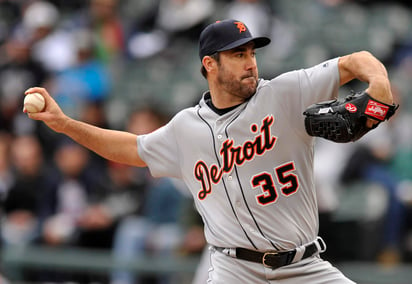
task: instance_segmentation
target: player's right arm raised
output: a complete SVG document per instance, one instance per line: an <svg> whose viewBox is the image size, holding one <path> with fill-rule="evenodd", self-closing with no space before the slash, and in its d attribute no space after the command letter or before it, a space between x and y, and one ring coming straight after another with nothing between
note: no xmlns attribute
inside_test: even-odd
<svg viewBox="0 0 412 284"><path fill-rule="evenodd" d="M93 151L106 159L120 163L141 167L146 166L138 154L137 147L137 136L131 133L120 131L105 129L94 126L71 118L64 114L59 106L44 88L35 87L27 90L24 95L37 92L45 98L46 104L44 111L36 113L27 113L31 119L43 121L47 126L56 132L64 134L72 138L76 142Z"/></svg>

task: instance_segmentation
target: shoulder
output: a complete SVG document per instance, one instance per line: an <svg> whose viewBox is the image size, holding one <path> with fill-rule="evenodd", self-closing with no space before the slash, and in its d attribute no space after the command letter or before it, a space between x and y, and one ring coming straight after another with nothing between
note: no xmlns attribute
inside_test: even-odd
<svg viewBox="0 0 412 284"><path fill-rule="evenodd" d="M282 89L283 87L290 88L294 86L303 90L307 90L308 87L317 86L329 85L332 81L334 84L339 83L339 73L338 66L339 56L319 63L313 66L290 71L284 73L272 79L269 84L274 87Z"/></svg>
<svg viewBox="0 0 412 284"><path fill-rule="evenodd" d="M329 59L312 66L308 67L304 67L299 69L288 71L285 72L275 77L271 80L270 81L280 82L290 80L298 80L302 75L306 75L314 73L326 73L335 72L338 68L339 57Z"/></svg>
<svg viewBox="0 0 412 284"><path fill-rule="evenodd" d="M161 128L166 128L172 131L177 131L180 129L184 129L193 123L193 121L197 120L198 114L198 109L200 109L199 105L194 106L186 108L179 111L175 114L173 116L167 124L163 127Z"/></svg>
<svg viewBox="0 0 412 284"><path fill-rule="evenodd" d="M269 80L265 79L261 79L259 82L259 87L266 87L278 84L286 83L291 82L298 80L299 76L299 73L302 72L303 69L299 69L301 70L295 70L287 71L276 76Z"/></svg>
<svg viewBox="0 0 412 284"><path fill-rule="evenodd" d="M274 92L278 94L285 92L289 92L293 90L294 86L299 86L299 79L300 75L299 74L303 70L292 70L294 71L289 71L281 74L269 80L265 79L260 79L257 90L258 93Z"/></svg>
<svg viewBox="0 0 412 284"><path fill-rule="evenodd" d="M197 112L199 108L199 105L197 105L195 106L186 108L179 111L175 114L171 121L179 121L187 119L188 117L192 117L192 116L196 115Z"/></svg>

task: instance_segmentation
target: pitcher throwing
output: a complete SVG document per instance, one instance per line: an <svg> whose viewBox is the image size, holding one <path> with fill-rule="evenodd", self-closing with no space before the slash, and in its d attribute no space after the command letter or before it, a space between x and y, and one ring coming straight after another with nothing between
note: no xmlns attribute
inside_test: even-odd
<svg viewBox="0 0 412 284"><path fill-rule="evenodd" d="M184 181L194 197L196 207L204 220L206 240L210 246L210 263L208 283L252 283L256 284L279 283L353 283L327 261L322 260L319 254L326 249L326 245L318 235L318 211L315 193L313 171L314 137L306 132L303 112L309 106L315 103L336 98L340 86L354 79L368 83L367 93L374 99L389 105L393 104L390 83L385 67L369 52L363 51L328 60L310 68L289 72L269 80L259 78L255 50L271 43L269 38L263 37L253 37L244 23L234 20L225 20L211 24L201 33L199 43L199 55L202 65L202 73L208 82L209 90L204 93L198 105L181 111L165 126L150 134L139 136L124 132L98 128L70 118L66 116L45 89L35 87L27 90L26 94L38 92L46 98L46 106L43 112L28 114L30 118L43 121L54 131L66 134L79 143L110 160L140 167L147 166L155 177L165 176L179 178ZM367 127L372 128L376 122L367 120Z"/></svg>

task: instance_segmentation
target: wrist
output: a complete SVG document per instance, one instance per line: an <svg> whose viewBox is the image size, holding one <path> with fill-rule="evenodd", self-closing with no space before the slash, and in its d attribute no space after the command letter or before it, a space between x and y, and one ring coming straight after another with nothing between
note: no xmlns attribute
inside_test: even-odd
<svg viewBox="0 0 412 284"><path fill-rule="evenodd" d="M71 118L65 115L56 123L58 126L59 127L55 129L55 131L61 133L65 134L69 132L70 132L70 124L72 120Z"/></svg>
<svg viewBox="0 0 412 284"><path fill-rule="evenodd" d="M369 80L369 85L367 89L365 91L373 98L383 103L385 103L391 105L394 103L389 80L386 76L382 75L376 75Z"/></svg>

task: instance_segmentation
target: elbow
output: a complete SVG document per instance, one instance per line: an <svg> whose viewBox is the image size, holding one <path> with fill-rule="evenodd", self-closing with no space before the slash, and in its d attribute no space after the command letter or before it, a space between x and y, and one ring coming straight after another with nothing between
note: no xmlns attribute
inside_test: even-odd
<svg viewBox="0 0 412 284"><path fill-rule="evenodd" d="M371 57L374 57L371 52L370 52L366 50L362 50L360 51L352 53L356 55Z"/></svg>
<svg viewBox="0 0 412 284"><path fill-rule="evenodd" d="M380 68L383 75L388 76L386 68L383 63L370 52L366 50L361 50L363 51L360 51L353 54L358 56L360 57L355 60L362 60L366 62L368 62L368 61L372 64L376 63Z"/></svg>
<svg viewBox="0 0 412 284"><path fill-rule="evenodd" d="M354 79L358 79L365 82L369 82L372 77L376 77L387 78L388 74L386 68L371 52L364 50L355 52L345 56L340 57L338 65L340 74L340 84L341 86Z"/></svg>

